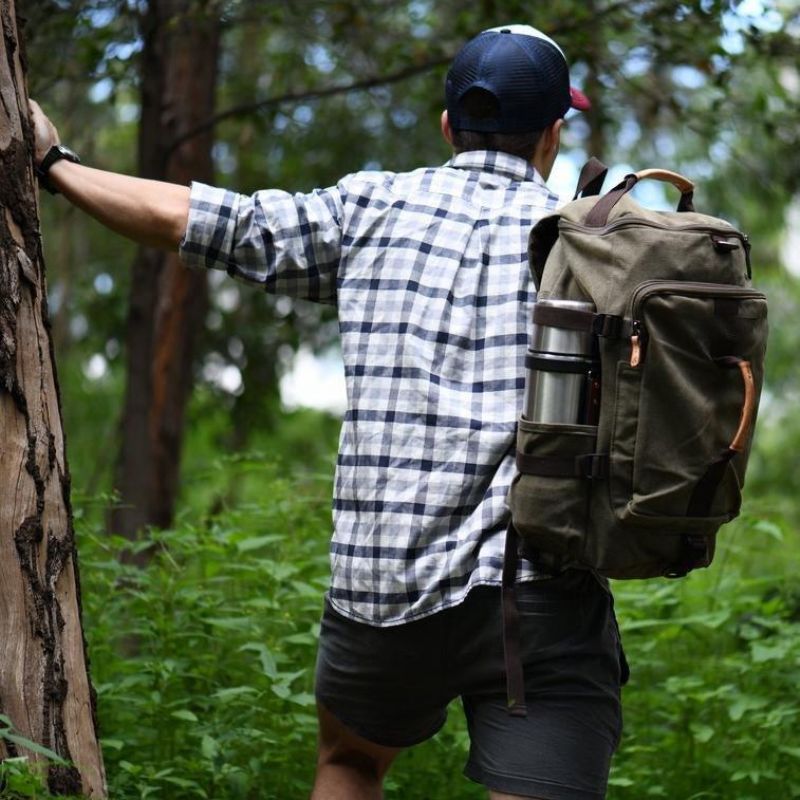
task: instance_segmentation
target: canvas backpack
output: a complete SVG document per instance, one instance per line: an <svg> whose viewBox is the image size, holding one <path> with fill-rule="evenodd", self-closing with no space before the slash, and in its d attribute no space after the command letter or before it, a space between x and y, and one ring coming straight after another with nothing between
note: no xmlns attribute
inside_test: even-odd
<svg viewBox="0 0 800 800"><path fill-rule="evenodd" d="M601 378L597 425L538 422L519 417L517 437L517 470L508 498L511 511L504 576L509 704L524 714L521 668L516 650L513 586L520 554L554 573L569 567L586 568L608 578L678 577L712 562L718 528L737 516L762 383L767 333L766 296L752 288L749 239L728 222L693 211L693 183L676 173L661 169L638 171L598 200L603 165L595 161L584 169L581 185L590 196L577 199L537 223L530 235L529 260L539 300L558 299L589 302L591 311L534 306L533 324L589 332ZM635 184L648 178L673 183L682 193L677 213L646 210L628 194ZM528 350L528 363L541 366L541 354Z"/></svg>

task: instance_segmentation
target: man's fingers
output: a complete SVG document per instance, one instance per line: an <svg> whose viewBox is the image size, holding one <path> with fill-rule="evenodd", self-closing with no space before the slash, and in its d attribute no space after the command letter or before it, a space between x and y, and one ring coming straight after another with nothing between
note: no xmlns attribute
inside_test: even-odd
<svg viewBox="0 0 800 800"><path fill-rule="evenodd" d="M37 165L53 145L61 143L59 137L57 130L53 124L45 114L37 102L29 99L29 107L31 119L33 124L35 141L35 158Z"/></svg>

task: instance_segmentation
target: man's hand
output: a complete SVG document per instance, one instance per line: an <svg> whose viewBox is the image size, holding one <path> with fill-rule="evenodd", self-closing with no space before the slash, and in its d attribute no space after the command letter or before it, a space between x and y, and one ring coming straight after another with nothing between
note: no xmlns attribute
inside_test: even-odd
<svg viewBox="0 0 800 800"><path fill-rule="evenodd" d="M29 100L29 107L31 119L33 124L35 140L35 147L34 154L35 164L38 166L46 154L53 145L60 144L60 140L58 132L54 125L44 113L39 105L34 100Z"/></svg>

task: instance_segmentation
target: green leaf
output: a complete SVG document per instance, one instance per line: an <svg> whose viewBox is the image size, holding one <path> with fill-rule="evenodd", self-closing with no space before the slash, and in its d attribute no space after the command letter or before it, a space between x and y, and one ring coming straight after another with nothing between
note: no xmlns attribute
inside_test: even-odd
<svg viewBox="0 0 800 800"><path fill-rule="evenodd" d="M284 684L274 684L271 688L273 692L277 696L282 699L287 699L291 696L291 691L288 685Z"/></svg>
<svg viewBox="0 0 800 800"><path fill-rule="evenodd" d="M706 743L712 739L715 733L714 729L707 725L699 723L692 723L690 727L695 740L701 743Z"/></svg>
<svg viewBox="0 0 800 800"><path fill-rule="evenodd" d="M214 692L212 696L221 700L225 701L246 695L253 694L257 694L257 690L249 686L239 686L220 689Z"/></svg>
<svg viewBox="0 0 800 800"><path fill-rule="evenodd" d="M759 642L754 642L751 648L752 658L755 663L762 663L770 661L780 661L786 658L792 646L791 640L782 640L772 644L766 644Z"/></svg>
<svg viewBox="0 0 800 800"><path fill-rule="evenodd" d="M198 722L199 720L197 716L192 712L186 709L181 709L171 713L171 716L177 719L183 720L191 722Z"/></svg>
<svg viewBox="0 0 800 800"><path fill-rule="evenodd" d="M741 695L728 707L728 713L731 720L735 722L741 720L747 712L763 709L768 703L768 699L746 695Z"/></svg>
<svg viewBox="0 0 800 800"><path fill-rule="evenodd" d="M608 784L612 786L623 787L630 787L636 784L632 779L624 777L611 776L608 780Z"/></svg>
<svg viewBox="0 0 800 800"><path fill-rule="evenodd" d="M100 741L101 748L107 749L111 749L116 751L120 751L125 747L125 742L121 740L115 739L108 739L102 738Z"/></svg>
<svg viewBox="0 0 800 800"><path fill-rule="evenodd" d="M247 552L259 549L267 545L280 541L283 537L278 534L272 534L263 536L249 538L241 541L237 542L236 546L237 550L241 553Z"/></svg>
<svg viewBox="0 0 800 800"><path fill-rule="evenodd" d="M784 538L783 531L778 525L771 521L762 519L755 523L754 528L758 531L764 533L779 542L783 542Z"/></svg>
<svg viewBox="0 0 800 800"><path fill-rule="evenodd" d="M201 751L205 758L212 760L219 754L219 744L215 739L208 735L203 735L201 742Z"/></svg>
<svg viewBox="0 0 800 800"><path fill-rule="evenodd" d="M252 624L251 618L245 617L226 617L222 618L210 617L203 620L206 624L225 629L244 629L249 628Z"/></svg>
<svg viewBox="0 0 800 800"><path fill-rule="evenodd" d="M303 706L311 706L315 704L315 698L313 694L302 692L297 694L293 695L289 698L290 702Z"/></svg>
<svg viewBox="0 0 800 800"><path fill-rule="evenodd" d="M264 674L273 679L278 675L277 668L274 656L264 643L257 642L249 642L239 648L240 651L249 651L256 652L259 656Z"/></svg>
<svg viewBox="0 0 800 800"><path fill-rule="evenodd" d="M6 740L37 754L44 756L51 761L57 764L66 765L68 762L53 751L22 736L3 731L0 735Z"/></svg>

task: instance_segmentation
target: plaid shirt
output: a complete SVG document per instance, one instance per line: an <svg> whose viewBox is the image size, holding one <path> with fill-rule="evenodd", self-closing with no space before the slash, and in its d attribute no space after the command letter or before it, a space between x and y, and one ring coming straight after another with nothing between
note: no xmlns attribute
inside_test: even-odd
<svg viewBox="0 0 800 800"><path fill-rule="evenodd" d="M346 176L334 187L302 195L267 189L249 197L195 183L192 187L190 221L180 250L187 265L220 269L272 292L337 305L348 399L341 435L334 490L334 532L331 545L331 602L343 615L375 625L399 624L460 603L474 585L500 583L507 510L505 499L514 471L515 422L523 401L524 363L534 292L527 266L527 238L532 224L555 208L557 200L527 161L502 153L478 151L458 154L444 166L405 173L363 172ZM530 564L522 565L519 580L537 578Z"/></svg>

